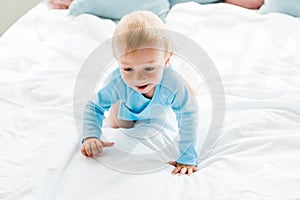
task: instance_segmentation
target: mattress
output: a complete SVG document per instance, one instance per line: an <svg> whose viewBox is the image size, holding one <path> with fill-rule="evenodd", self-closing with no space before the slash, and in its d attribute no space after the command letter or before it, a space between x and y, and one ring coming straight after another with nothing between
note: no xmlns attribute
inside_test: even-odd
<svg viewBox="0 0 300 200"><path fill-rule="evenodd" d="M199 144L200 158L197 172L189 176L171 175L172 167L161 156L153 157L145 156L145 152L154 151L164 142L173 141L177 134L174 117L171 113L163 120L166 125L152 142L132 137L151 132L159 122L153 124L141 123L134 129L111 129L105 121L103 132L105 139L116 143L115 147L107 148L99 158L85 158L80 152L80 126L76 118L74 95L79 72L95 49L111 38L116 25L113 21L85 14L76 17L70 16L66 10L49 10L45 4L41 3L20 18L0 39L0 199L11 200L20 199L24 200L101 199L210 199L293 200L300 199L299 187L300 183L300 61L300 22L298 18L276 13L262 15L255 11L223 3L203 5L191 2L175 5L166 18L168 28L186 37L201 47L211 60L221 81L224 94L224 115L218 131L210 133L208 128L212 122L214 108L211 102L212 94L205 81L194 74L192 70L183 70L186 62L174 59L174 66L193 86L196 91L199 108Z"/></svg>

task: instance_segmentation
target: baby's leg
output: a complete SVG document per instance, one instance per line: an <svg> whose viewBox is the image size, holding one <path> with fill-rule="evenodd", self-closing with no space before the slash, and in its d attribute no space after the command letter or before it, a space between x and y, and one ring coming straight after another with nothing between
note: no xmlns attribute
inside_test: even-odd
<svg viewBox="0 0 300 200"><path fill-rule="evenodd" d="M118 115L120 103L120 101L119 101L111 107L109 115L109 123L112 128L132 128L134 125L134 121L130 121L126 120L118 119Z"/></svg>

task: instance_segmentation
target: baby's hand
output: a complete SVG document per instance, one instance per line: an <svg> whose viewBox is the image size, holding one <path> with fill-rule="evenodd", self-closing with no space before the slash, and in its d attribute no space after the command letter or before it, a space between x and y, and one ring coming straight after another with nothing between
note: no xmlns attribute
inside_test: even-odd
<svg viewBox="0 0 300 200"><path fill-rule="evenodd" d="M172 172L173 175L177 174L177 173L181 175L188 174L186 175L190 175L194 172L198 171L197 167L193 165L186 165L178 163L174 161L171 161L167 163L170 164L174 166L175 166L175 168Z"/></svg>
<svg viewBox="0 0 300 200"><path fill-rule="evenodd" d="M104 146L105 147L110 147L114 145L114 142L104 142L97 138L85 138L81 148L81 152L84 156L89 157L98 156L102 151Z"/></svg>

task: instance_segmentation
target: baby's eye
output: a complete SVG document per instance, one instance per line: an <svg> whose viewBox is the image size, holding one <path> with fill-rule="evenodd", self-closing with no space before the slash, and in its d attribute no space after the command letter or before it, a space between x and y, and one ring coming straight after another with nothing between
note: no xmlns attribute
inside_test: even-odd
<svg viewBox="0 0 300 200"><path fill-rule="evenodd" d="M154 69L154 67L146 67L145 70L148 71L153 71Z"/></svg>
<svg viewBox="0 0 300 200"><path fill-rule="evenodd" d="M129 71L133 71L133 69L131 68L123 68L123 70L129 72Z"/></svg>

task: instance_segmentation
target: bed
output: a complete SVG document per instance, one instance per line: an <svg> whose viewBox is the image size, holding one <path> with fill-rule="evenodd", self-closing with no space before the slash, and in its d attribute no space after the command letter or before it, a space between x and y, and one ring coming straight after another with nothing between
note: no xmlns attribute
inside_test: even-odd
<svg viewBox="0 0 300 200"><path fill-rule="evenodd" d="M300 199L300 100L300 22L299 18L277 13L262 15L255 11L223 3L202 5L191 2L176 5L171 9L165 21L169 28L190 38L205 50L213 62L221 78L225 95L225 113L223 126L217 139L211 142L210 151L201 157L198 167L198 171L190 176L171 175L173 166L160 162L162 167L158 170L137 173L122 170L126 166L133 167L140 164L138 160L134 161L118 156L116 149L135 146L134 150L142 150L145 144L126 145L128 141L115 130L105 126L108 139L117 140L118 146L106 149L102 158L118 158L116 165L118 169L107 165L100 159L84 157L80 152L79 131L74 119L73 98L76 79L80 69L88 57L98 46L111 37L115 26L113 21L85 14L76 17L70 16L66 10L49 10L44 3L40 3L17 21L0 39L0 200L28 200L103 199L107 200L118 199L208 199L295 200ZM198 97L201 112L199 124L209 124L209 92L203 87ZM140 162L147 166L152 162L151 158L144 157ZM202 147L209 138L210 134L202 138ZM174 132L171 125L165 132Z"/></svg>

